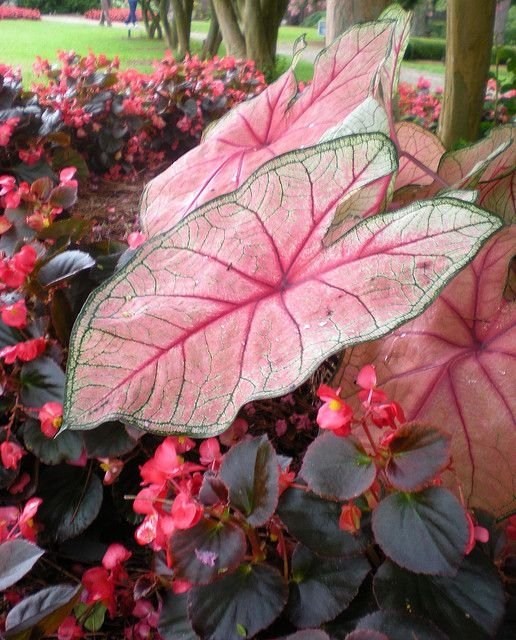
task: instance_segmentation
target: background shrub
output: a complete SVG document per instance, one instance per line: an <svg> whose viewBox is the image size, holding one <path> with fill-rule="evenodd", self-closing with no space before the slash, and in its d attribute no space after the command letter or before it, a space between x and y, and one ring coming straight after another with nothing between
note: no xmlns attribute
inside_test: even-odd
<svg viewBox="0 0 516 640"><path fill-rule="evenodd" d="M97 8L100 4L99 0L19 0L19 6L38 9L43 13L59 13L63 14L70 13L83 13L92 8Z"/></svg>
<svg viewBox="0 0 516 640"><path fill-rule="evenodd" d="M427 38L411 37L405 55L405 59L409 59L444 60L445 56L446 48L445 40L436 38Z"/></svg>

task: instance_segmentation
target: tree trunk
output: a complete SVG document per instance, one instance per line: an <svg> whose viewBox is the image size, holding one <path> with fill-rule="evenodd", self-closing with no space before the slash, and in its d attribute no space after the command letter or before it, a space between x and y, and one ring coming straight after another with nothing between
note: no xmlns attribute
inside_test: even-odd
<svg viewBox="0 0 516 640"><path fill-rule="evenodd" d="M162 30L159 11L155 12L152 7L149 0L141 0L142 14L145 27L148 35L152 40L155 36L159 39L162 39Z"/></svg>
<svg viewBox="0 0 516 640"><path fill-rule="evenodd" d="M177 56L182 59L190 51L190 40L191 22L193 6L193 0L171 0L177 34Z"/></svg>
<svg viewBox="0 0 516 640"><path fill-rule="evenodd" d="M262 19L265 26L265 33L268 40L268 47L271 58L275 61L276 57L278 34L280 26L287 9L290 0L261 0L262 12Z"/></svg>
<svg viewBox="0 0 516 640"><path fill-rule="evenodd" d="M213 57L216 55L222 41L222 37L216 13L213 7L212 0L210 0L210 8L211 18L209 31L206 38L203 43L202 52L202 59L208 59Z"/></svg>
<svg viewBox="0 0 516 640"><path fill-rule="evenodd" d="M496 0L449 0L447 12L447 40L445 86L442 112L439 123L438 134L446 148L450 148L460 140L470 141L477 140L482 112L486 84L491 57Z"/></svg>
<svg viewBox="0 0 516 640"><path fill-rule="evenodd" d="M233 5L231 0L213 0L213 5L228 55L234 56L236 58L246 58L246 44L239 25Z"/></svg>
<svg viewBox="0 0 516 640"><path fill-rule="evenodd" d="M275 48L271 49L269 30L274 30L274 21L269 22L265 20L264 9L270 9L270 7L262 6L270 3L270 0L260 2L260 0L247 0L244 10L244 28L247 58L255 61L257 68L261 69L264 73L269 74L273 71L275 63ZM276 38L277 36L277 26L276 28Z"/></svg>
<svg viewBox="0 0 516 640"><path fill-rule="evenodd" d="M429 10L429 5L427 0L419 0L412 10L413 14L411 30L411 35L418 37L428 36L427 13Z"/></svg>
<svg viewBox="0 0 516 640"><path fill-rule="evenodd" d="M168 46L173 50L177 49L178 43L177 33L175 17L171 24L168 17L170 5L170 0L160 0L160 18L162 26Z"/></svg>
<svg viewBox="0 0 516 640"><path fill-rule="evenodd" d="M392 0L327 0L326 37L326 44L329 45L338 36L351 26L358 23L376 20L385 8L392 3Z"/></svg>
<svg viewBox="0 0 516 640"><path fill-rule="evenodd" d="M497 0L497 1L494 30L494 45L502 45L504 42L505 31L507 23L509 11L511 6L511 0Z"/></svg>

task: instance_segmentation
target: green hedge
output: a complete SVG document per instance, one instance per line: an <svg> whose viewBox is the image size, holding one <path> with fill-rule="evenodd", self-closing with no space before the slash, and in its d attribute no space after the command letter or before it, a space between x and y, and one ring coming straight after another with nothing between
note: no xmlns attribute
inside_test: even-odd
<svg viewBox="0 0 516 640"><path fill-rule="evenodd" d="M431 60L444 60L445 56L446 44L445 39L412 37L409 42L405 55L405 59L412 60L420 59Z"/></svg>
<svg viewBox="0 0 516 640"><path fill-rule="evenodd" d="M19 0L19 6L38 9L43 13L59 13L63 14L70 13L83 13L88 10L94 8L100 8L100 0Z"/></svg>
<svg viewBox="0 0 516 640"><path fill-rule="evenodd" d="M444 39L432 38L427 38L411 37L409 43L405 56L406 60L434 60L445 61L446 43ZM506 64L509 59L516 59L516 47L504 46L497 50L493 48L492 59L492 63L496 63L497 55L499 64Z"/></svg>
<svg viewBox="0 0 516 640"><path fill-rule="evenodd" d="M302 22L302 26L308 28L312 28L317 26L319 20L326 18L326 11L317 11L310 15Z"/></svg>

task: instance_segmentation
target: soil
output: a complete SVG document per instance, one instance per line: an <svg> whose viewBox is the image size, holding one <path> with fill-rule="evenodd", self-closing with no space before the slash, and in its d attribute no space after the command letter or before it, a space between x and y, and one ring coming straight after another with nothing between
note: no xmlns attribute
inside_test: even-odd
<svg viewBox="0 0 516 640"><path fill-rule="evenodd" d="M135 181L128 183L120 181L116 182L98 179L79 186L79 199L73 210L73 216L95 221L93 230L95 240L113 239L124 241L129 233L138 229L138 218L140 206L140 200L145 186L153 176L149 174L138 176Z"/></svg>

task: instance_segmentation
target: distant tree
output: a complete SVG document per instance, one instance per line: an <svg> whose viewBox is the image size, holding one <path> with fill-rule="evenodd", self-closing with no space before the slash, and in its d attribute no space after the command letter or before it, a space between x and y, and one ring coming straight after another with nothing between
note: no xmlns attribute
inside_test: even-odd
<svg viewBox="0 0 516 640"><path fill-rule="evenodd" d="M326 44L331 43L334 39L348 28L354 24L377 19L384 9L393 2L391 0L327 0L326 37Z"/></svg>
<svg viewBox="0 0 516 640"><path fill-rule="evenodd" d="M278 31L288 5L289 0L212 0L212 4L228 54L238 58L246 58L254 60L258 68L265 72L271 72L275 66Z"/></svg>

